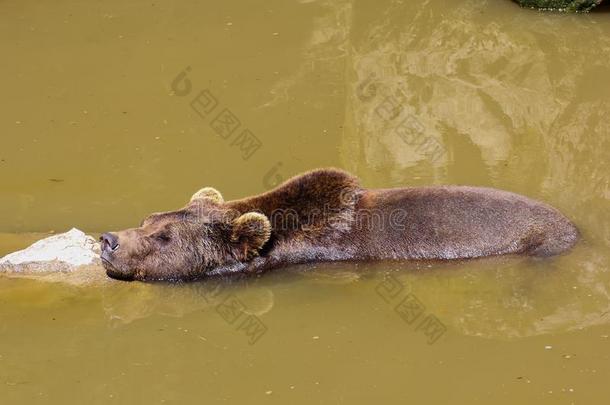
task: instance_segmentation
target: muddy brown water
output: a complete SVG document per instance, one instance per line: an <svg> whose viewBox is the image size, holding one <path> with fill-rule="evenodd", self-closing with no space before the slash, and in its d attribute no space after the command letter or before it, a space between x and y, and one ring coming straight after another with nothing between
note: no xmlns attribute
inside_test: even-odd
<svg viewBox="0 0 610 405"><path fill-rule="evenodd" d="M1 78L3 93L0 132L0 255L23 247L52 230L59 232L75 226L91 233L134 226L149 212L179 208L197 188L214 185L229 199L262 192L290 176L315 167L338 166L354 172L369 187L458 184L491 186L521 193L557 206L578 225L584 238L570 254L546 260L500 258L445 264L433 263L321 264L276 271L257 279L175 285L114 282L103 277L26 279L0 277L0 402L5 404L126 403L384 403L607 404L610 369L610 230L608 226L610 125L610 15L606 9L586 15L561 15L522 10L509 1L335 1L113 2L105 3L6 1L0 5Z"/></svg>

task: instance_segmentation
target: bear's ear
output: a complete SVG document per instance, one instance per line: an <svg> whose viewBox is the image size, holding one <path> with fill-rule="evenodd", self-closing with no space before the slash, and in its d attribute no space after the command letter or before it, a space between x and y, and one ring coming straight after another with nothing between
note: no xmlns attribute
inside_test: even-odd
<svg viewBox="0 0 610 405"><path fill-rule="evenodd" d="M269 219L263 214L255 212L249 212L240 216L233 221L233 227L231 239L233 243L237 243L240 254L243 255L243 260L249 260L258 255L260 250L269 239L271 234L271 225Z"/></svg>
<svg viewBox="0 0 610 405"><path fill-rule="evenodd" d="M205 187L196 192L191 198L190 202L200 199L209 199L216 203L220 204L224 202L223 198L219 191L211 187Z"/></svg>

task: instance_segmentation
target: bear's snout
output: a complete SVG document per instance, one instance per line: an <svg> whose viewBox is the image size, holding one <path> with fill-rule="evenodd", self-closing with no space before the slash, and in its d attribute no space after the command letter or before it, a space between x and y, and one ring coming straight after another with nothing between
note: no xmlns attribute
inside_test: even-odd
<svg viewBox="0 0 610 405"><path fill-rule="evenodd" d="M117 235L107 232L109 233L105 233L100 236L101 248L102 252L107 251L105 250L115 251L119 246L118 239Z"/></svg>
<svg viewBox="0 0 610 405"><path fill-rule="evenodd" d="M115 279L127 281L131 281L134 280L134 275L132 271L126 271L124 267L126 267L121 265L121 260L118 259L116 255L120 246L119 236L116 234L108 232L100 235L101 251L101 258L102 264L105 269L108 276Z"/></svg>

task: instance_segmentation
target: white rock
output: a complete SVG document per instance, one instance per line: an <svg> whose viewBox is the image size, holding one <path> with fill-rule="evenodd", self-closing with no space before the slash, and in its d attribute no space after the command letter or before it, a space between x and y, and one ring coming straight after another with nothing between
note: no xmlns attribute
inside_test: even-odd
<svg viewBox="0 0 610 405"><path fill-rule="evenodd" d="M99 245L94 238L73 227L70 231L43 239L36 242L27 248L7 255L0 259L0 272L28 272L71 271L80 266L99 265Z"/></svg>

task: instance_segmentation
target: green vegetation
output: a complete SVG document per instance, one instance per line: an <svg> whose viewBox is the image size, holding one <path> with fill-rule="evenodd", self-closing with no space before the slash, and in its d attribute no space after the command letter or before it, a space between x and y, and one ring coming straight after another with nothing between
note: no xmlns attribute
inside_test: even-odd
<svg viewBox="0 0 610 405"><path fill-rule="evenodd" d="M596 6L600 4L603 0L514 0L523 7L533 8L545 10L557 10L571 12L585 12L589 11Z"/></svg>

